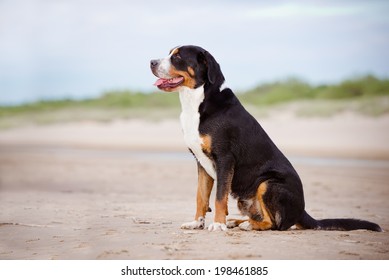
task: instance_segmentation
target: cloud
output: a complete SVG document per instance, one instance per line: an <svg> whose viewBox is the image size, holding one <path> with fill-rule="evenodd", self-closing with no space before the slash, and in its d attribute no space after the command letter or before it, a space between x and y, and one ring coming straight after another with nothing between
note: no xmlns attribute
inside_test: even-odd
<svg viewBox="0 0 389 280"><path fill-rule="evenodd" d="M251 10L247 11L246 16L250 18L258 19L263 18L272 18L276 19L295 18L308 17L310 18L338 16L345 16L358 14L362 11L363 7L338 6L336 7L330 6L306 4L292 3L285 3L280 5L271 7L263 8L258 8Z"/></svg>
<svg viewBox="0 0 389 280"><path fill-rule="evenodd" d="M12 99L54 98L63 96L82 97L96 95L107 89L124 88L150 90L154 79L149 70L149 59L164 56L172 46L186 44L197 44L209 49L219 61L230 85L237 88L247 88L261 81L276 79L291 75L299 75L313 82L334 81L359 72L371 72L380 75L389 75L389 66L381 61L388 61L389 37L389 20L386 15L389 11L389 5L384 1L316 1L314 6L311 1L224 1L127 1L123 0L103 1L49 1L41 0L21 1L2 0L0 6L0 103Z"/></svg>

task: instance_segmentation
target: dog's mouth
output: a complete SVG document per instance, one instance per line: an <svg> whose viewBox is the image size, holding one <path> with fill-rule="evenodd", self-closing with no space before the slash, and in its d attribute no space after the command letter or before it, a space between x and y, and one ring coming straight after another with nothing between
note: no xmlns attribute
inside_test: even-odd
<svg viewBox="0 0 389 280"><path fill-rule="evenodd" d="M153 84L156 86L160 89L163 90L167 90L175 88L181 85L184 81L184 77L180 76L172 78L168 79L160 78Z"/></svg>

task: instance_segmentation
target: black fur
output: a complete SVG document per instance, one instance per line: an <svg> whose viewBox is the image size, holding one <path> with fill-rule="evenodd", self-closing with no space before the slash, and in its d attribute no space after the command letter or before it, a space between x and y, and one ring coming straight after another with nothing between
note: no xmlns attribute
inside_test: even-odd
<svg viewBox="0 0 389 280"><path fill-rule="evenodd" d="M199 108L200 117L199 132L203 135L209 135L212 139L212 150L207 155L213 162L215 167L218 181L216 196L219 201L228 191L238 200L238 204L244 205L244 201L254 197L261 182L267 182L267 190L262 199L273 218L272 229L285 230L296 224L301 228L328 230L345 230L366 229L374 231L382 231L378 225L370 222L352 219L337 219L315 220L304 211L305 207L302 183L297 173L289 161L273 142L255 118L248 113L231 90L227 87L220 92L220 88L225 80L219 65L211 54L199 47L193 46L184 46L179 48L180 61L171 60L176 69L185 70L189 66L195 70L196 87L204 85L204 99ZM227 175L233 170L233 177L230 191L220 183L226 180ZM252 219L257 220L261 218L253 214Z"/></svg>
<svg viewBox="0 0 389 280"><path fill-rule="evenodd" d="M299 224L302 227L306 229L329 230L343 230L347 231L360 229L364 229L381 232L382 230L377 224L367 221L355 219L330 219L316 220L312 218L309 214L304 211L302 219L300 219Z"/></svg>

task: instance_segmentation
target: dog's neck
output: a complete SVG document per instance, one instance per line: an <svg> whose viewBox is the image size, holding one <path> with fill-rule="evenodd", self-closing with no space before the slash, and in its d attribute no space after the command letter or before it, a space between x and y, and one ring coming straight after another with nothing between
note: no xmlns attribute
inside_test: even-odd
<svg viewBox="0 0 389 280"><path fill-rule="evenodd" d="M179 91L179 96L181 104L182 110L183 112L190 111L198 112L199 107L202 102L203 102L205 97L204 90L204 86L200 86L199 88L193 89L186 87L181 87Z"/></svg>

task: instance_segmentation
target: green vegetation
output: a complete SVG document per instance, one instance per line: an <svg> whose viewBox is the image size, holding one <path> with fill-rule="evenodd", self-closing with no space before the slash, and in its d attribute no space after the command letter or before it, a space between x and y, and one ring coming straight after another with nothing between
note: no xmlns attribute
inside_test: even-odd
<svg viewBox="0 0 389 280"><path fill-rule="evenodd" d="M163 92L153 93L142 93L140 92L134 93L130 91L111 91L104 94L99 98L84 101L85 104L92 107L111 108L173 108L178 106L179 102L177 94L161 93Z"/></svg>
<svg viewBox="0 0 389 280"><path fill-rule="evenodd" d="M41 101L15 106L0 106L0 117L5 117L25 113L34 113L49 112L54 110L71 109L86 109L84 110L93 109L116 109L149 108L173 108L178 106L179 102L176 94L166 94L160 93L146 94L138 92L134 93L130 91L111 91L103 94L100 98L80 100L79 101L66 99L67 100Z"/></svg>
<svg viewBox="0 0 389 280"><path fill-rule="evenodd" d="M339 84L314 86L297 79L289 79L277 82L263 84L251 90L239 94L239 99L247 106L254 111L265 110L291 102L300 104L295 112L299 115L308 116L329 116L347 110L369 115L376 116L389 113L389 79L379 79L370 75L343 81ZM32 123L37 124L57 122L87 120L109 121L120 118L147 118L153 120L169 117L177 117L180 109L177 93L146 93L126 91L110 91L95 99L75 100L42 101L15 106L0 106L0 128L3 128Z"/></svg>
<svg viewBox="0 0 389 280"><path fill-rule="evenodd" d="M379 96L389 96L389 79L379 79L370 75L363 77L347 80L335 85L326 85L314 86L297 79L290 79L280 82L270 83L262 85L242 94L241 97L242 102L245 102L258 105L270 105L305 99L338 100L362 98L367 98Z"/></svg>
<svg viewBox="0 0 389 280"><path fill-rule="evenodd" d="M145 93L126 91L112 91L104 93L100 98L80 100L71 100L41 101L15 106L0 106L0 129L12 127L20 125L33 124L43 124L60 122L83 121L87 120L106 121L110 121L114 119L145 118L152 120L156 120L169 117L176 117L179 112L179 101L176 93Z"/></svg>

